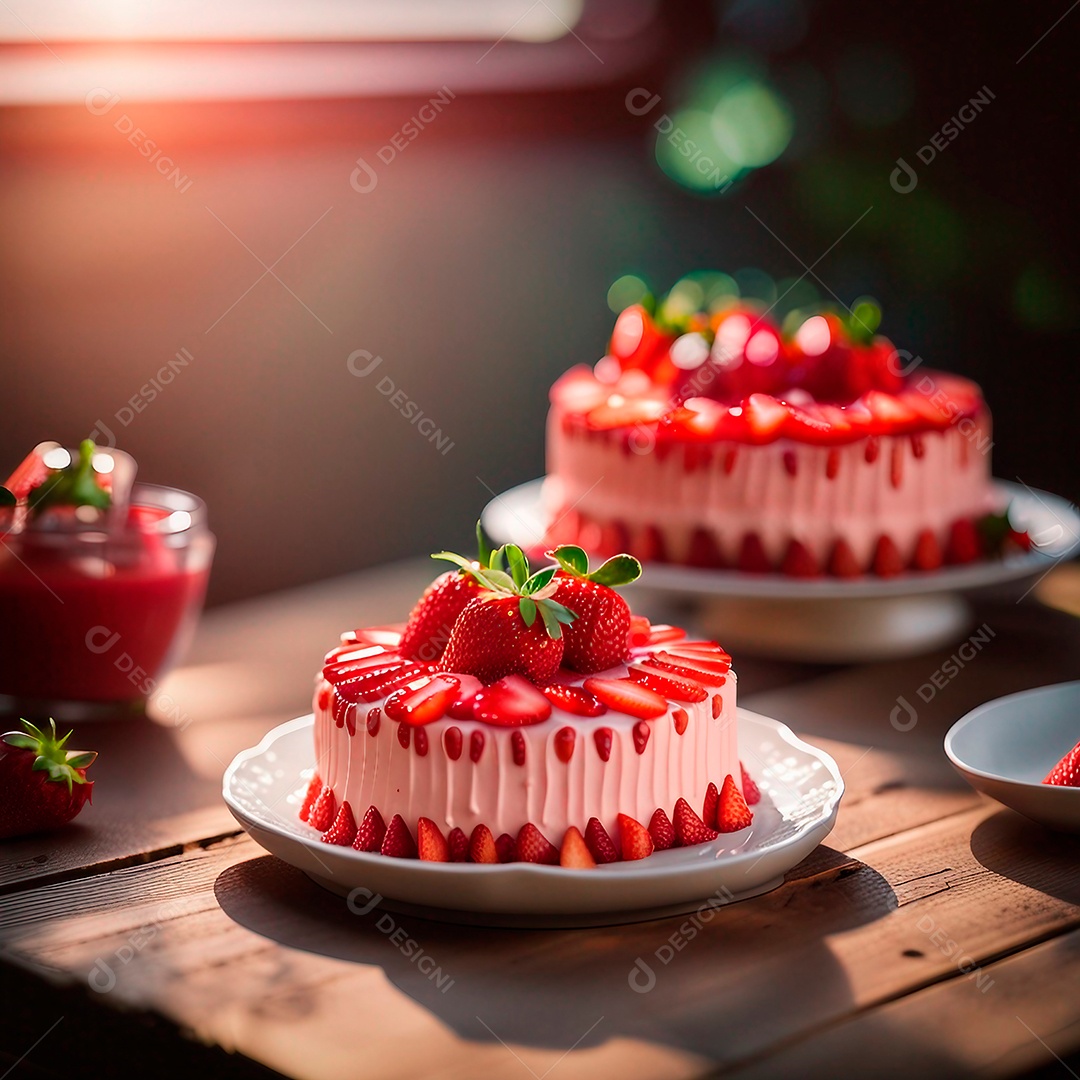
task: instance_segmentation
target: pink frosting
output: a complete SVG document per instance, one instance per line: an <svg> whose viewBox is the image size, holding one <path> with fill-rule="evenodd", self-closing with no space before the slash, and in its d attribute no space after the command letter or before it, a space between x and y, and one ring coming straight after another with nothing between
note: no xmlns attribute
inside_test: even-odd
<svg viewBox="0 0 1080 1080"><path fill-rule="evenodd" d="M845 538L860 564L870 564L878 536L890 535L905 560L912 557L920 531L931 530L944 548L950 524L960 518L976 518L998 508L990 481L990 420L986 411L942 431L878 436L838 446L817 446L782 438L762 446L725 442L671 446L660 453L646 442L636 454L619 431L599 432L563 423L563 411L555 405L548 422L548 472L543 499L552 519L571 506L589 522L621 522L631 532L652 525L662 534L670 561L684 561L695 527L710 528L725 559L735 564L744 533L757 532L770 559L779 564L792 538L802 542L824 565L837 538Z"/></svg>
<svg viewBox="0 0 1080 1080"><path fill-rule="evenodd" d="M410 746L400 745L397 722L382 717L376 735L369 734L364 718L383 701L357 705L355 734L335 724L330 703L329 685L320 676L316 685L314 742L317 774L333 789L338 802L348 801L358 821L372 804L386 820L399 813L412 830L420 816L430 818L446 831L458 826L467 833L483 822L496 834L515 834L530 821L557 846L570 824L583 830L591 817L597 817L611 833L621 812L647 825L657 807L670 814L681 796L700 814L709 782L719 787L729 773L741 787L736 718L736 676L730 671L722 688L709 687L709 697L695 705L672 702L666 714L648 722L611 710L597 718L585 718L554 708L551 718L540 724L512 728L446 718L410 731ZM571 758L564 763L556 753L555 735L567 726L577 734ZM463 747L459 759L453 761L444 747L445 732L454 726L461 731ZM611 750L607 761L602 760L593 735L600 728L611 729ZM633 728L640 723L647 725L649 737L642 753L637 752ZM474 732L482 733L484 746L478 762L471 760L470 745ZM679 735L672 715L680 708L688 715L685 730ZM417 731L427 735L427 753L421 757L414 744ZM514 739L524 739L525 763L516 765ZM625 667L604 674L614 678L626 675Z"/></svg>

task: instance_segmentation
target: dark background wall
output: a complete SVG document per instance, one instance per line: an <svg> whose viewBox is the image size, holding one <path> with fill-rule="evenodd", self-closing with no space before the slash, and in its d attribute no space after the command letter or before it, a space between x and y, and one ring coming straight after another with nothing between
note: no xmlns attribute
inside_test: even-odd
<svg viewBox="0 0 1080 1080"><path fill-rule="evenodd" d="M664 289L687 269L761 267L780 279L799 276L869 207L873 208L813 269L845 302L870 292L884 302L884 329L899 346L980 380L996 416L995 472L1077 499L1077 406L1076 49L1080 15L1068 15L1020 63L1016 61L1064 11L1064 5L1014 7L1005 19L979 7L770 3L662 7L641 63L582 90L461 95L360 194L349 183L358 155L369 159L427 98L235 105L123 103L123 109L171 154L192 185L179 193L102 117L76 105L1 110L0 382L8 412L0 433L0 472L44 437L74 442L103 420L140 462L143 478L183 486L206 498L220 543L211 600L233 599L448 545L467 545L471 525L490 493L541 474L547 386L566 366L600 356L612 321L603 299L612 279L632 269ZM796 134L787 154L720 195L702 196L679 187L656 167L654 117L693 95L693 71L730 56L751 60L793 107ZM916 190L899 195L889 176L985 85L994 100L920 175ZM384 375L433 418L454 447L442 455L377 391ZM193 358L126 427L115 415L182 348ZM656 112L637 118L625 108L626 93L639 85L662 95ZM384 358L371 377L355 378L346 365L356 349Z"/></svg>

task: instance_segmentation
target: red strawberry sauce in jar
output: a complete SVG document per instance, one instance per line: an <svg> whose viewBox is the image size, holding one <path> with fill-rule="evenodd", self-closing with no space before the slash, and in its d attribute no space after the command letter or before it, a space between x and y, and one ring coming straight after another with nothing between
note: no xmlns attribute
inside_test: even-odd
<svg viewBox="0 0 1080 1080"><path fill-rule="evenodd" d="M7 483L20 503L0 512L0 707L5 711L29 715L60 713L67 719L141 710L190 641L204 597L215 541L207 527L205 505L196 497L178 489L131 482L135 469L131 462L126 491L104 511L80 505L55 505L36 515L26 509L28 486L17 471ZM95 451L95 462L112 460Z"/></svg>

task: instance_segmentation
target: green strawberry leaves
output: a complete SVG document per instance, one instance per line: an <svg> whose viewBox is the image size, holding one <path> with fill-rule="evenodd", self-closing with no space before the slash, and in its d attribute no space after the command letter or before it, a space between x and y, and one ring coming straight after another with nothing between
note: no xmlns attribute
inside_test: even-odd
<svg viewBox="0 0 1080 1080"><path fill-rule="evenodd" d="M451 552L433 553L432 558L449 561L471 576L484 588L500 597L519 597L519 613L526 627L531 627L540 615L547 635L556 641L562 637L562 625L568 625L577 617L574 612L552 599L558 584L554 579L558 566L550 566L532 573L526 554L518 545L505 544L496 550L487 552L486 565L479 565Z"/></svg>
<svg viewBox="0 0 1080 1080"><path fill-rule="evenodd" d="M30 510L35 514L55 506L88 506L105 511L111 504L110 494L100 484L91 462L96 449L93 441L86 439L80 445L78 458L62 469L56 470L45 480L29 492L27 499Z"/></svg>
<svg viewBox="0 0 1080 1080"><path fill-rule="evenodd" d="M88 782L77 770L88 768L98 756L94 751L67 751L65 745L73 732L69 731L62 739L57 737L55 721L50 719L50 731L44 731L22 718L23 731L10 732L0 736L0 740L9 746L30 751L36 755L31 770L48 772L49 781L65 782L70 793L73 784L83 784Z"/></svg>
<svg viewBox="0 0 1080 1080"><path fill-rule="evenodd" d="M573 576L580 577L612 588L632 583L640 577L642 570L640 562L631 555L621 554L611 557L595 570L590 573L588 555L583 549L575 545L562 545L546 553L557 562L562 569Z"/></svg>

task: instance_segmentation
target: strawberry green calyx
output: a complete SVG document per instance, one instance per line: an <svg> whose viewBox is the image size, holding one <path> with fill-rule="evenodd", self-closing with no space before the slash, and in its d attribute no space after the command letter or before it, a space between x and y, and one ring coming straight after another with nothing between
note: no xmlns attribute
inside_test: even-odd
<svg viewBox="0 0 1080 1080"><path fill-rule="evenodd" d="M548 637L556 641L562 637L562 626L571 624L576 617L576 613L551 598L558 587L554 579L558 567L550 566L532 573L527 557L518 545L506 544L490 553L488 565L482 567L452 552L438 552L431 557L455 563L464 572L471 575L482 587L499 597L519 596L519 610L526 627L531 627L539 614Z"/></svg>
<svg viewBox="0 0 1080 1080"><path fill-rule="evenodd" d="M575 545L562 545L545 553L554 559L567 574L613 588L632 583L640 577L642 570L640 562L633 556L626 554L616 555L608 559L594 571L590 572L588 555L583 549Z"/></svg>
<svg viewBox="0 0 1080 1080"><path fill-rule="evenodd" d="M62 469L55 470L48 478L29 492L27 502L34 514L56 506L88 506L105 511L111 504L110 494L100 484L94 471L92 461L96 448L93 442L87 438L80 445L78 458Z"/></svg>
<svg viewBox="0 0 1080 1080"><path fill-rule="evenodd" d="M36 755L31 769L38 771L46 771L50 781L65 782L70 793L74 784L88 783L78 770L86 770L98 756L94 751L72 751L64 748L73 731L69 731L64 737L58 738L54 719L49 720L49 731L43 731L29 721L22 719L23 731L6 732L0 739L9 746L30 751Z"/></svg>

